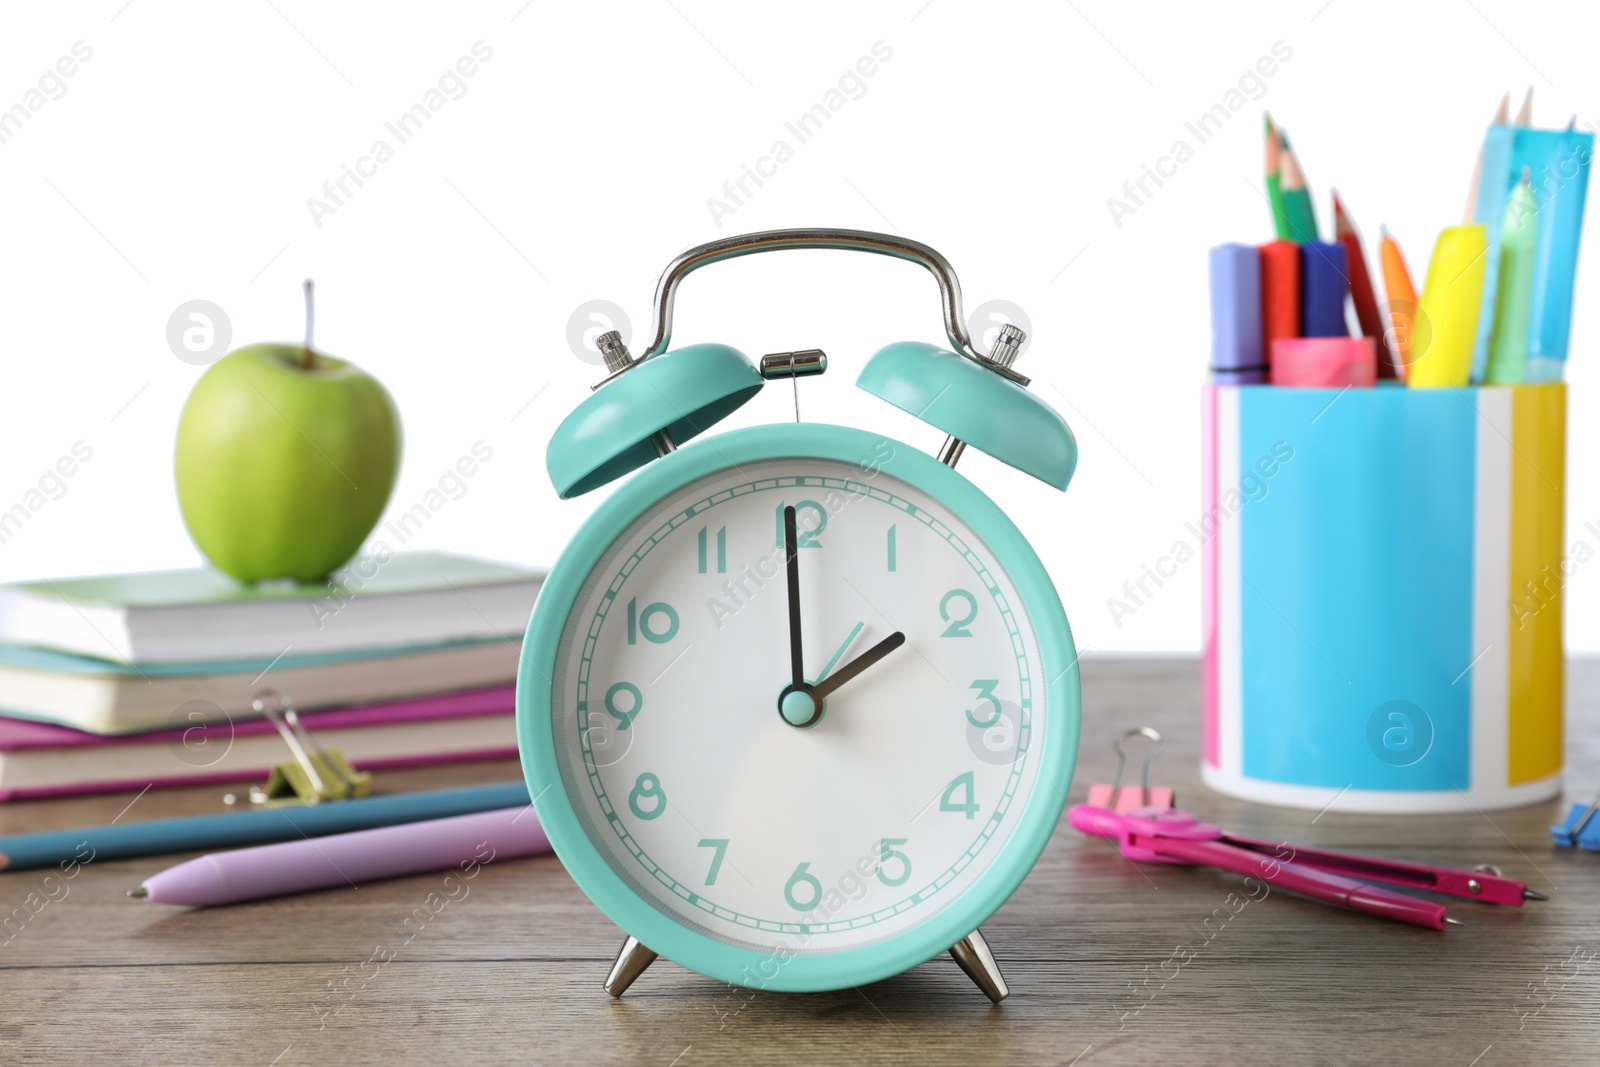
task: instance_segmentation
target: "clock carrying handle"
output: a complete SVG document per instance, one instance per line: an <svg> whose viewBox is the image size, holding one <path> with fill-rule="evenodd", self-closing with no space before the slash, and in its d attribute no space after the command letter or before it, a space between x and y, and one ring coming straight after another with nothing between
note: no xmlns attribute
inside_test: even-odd
<svg viewBox="0 0 1600 1067"><path fill-rule="evenodd" d="M917 263L927 269L934 277L940 288L945 333L957 352L970 358L987 362L973 347L964 323L960 284L949 262L935 249L918 241L877 232L826 228L800 228L759 232L735 236L697 246L678 255L661 274L655 294L653 338L641 357L645 359L665 353L671 340L675 297L680 283L690 273L712 263L753 254L792 249L834 249L884 255Z"/></svg>
<svg viewBox="0 0 1600 1067"><path fill-rule="evenodd" d="M587 493L669 453L722 420L753 397L766 384L765 366L773 359L781 377L820 372L826 366L822 352L783 353L765 358L761 371L741 353L725 345L701 344L669 351L675 296L683 278L706 264L746 255L789 249L833 249L885 255L917 263L932 273L940 289L945 330L953 352L932 344L906 341L885 346L872 356L857 379L856 386L948 434L939 459L952 467L969 446L1064 490L1076 465L1077 448L1069 427L1050 406L1026 390L1031 381L1011 367L1027 335L1011 323L999 328L991 353L979 354L965 328L959 283L948 261L930 246L906 238L868 231L804 228L746 234L704 244L678 254L657 282L652 338L640 357L633 357L616 329L595 338L609 374L554 433L546 458L552 482L562 499ZM799 356L811 360L811 369L800 370Z"/></svg>

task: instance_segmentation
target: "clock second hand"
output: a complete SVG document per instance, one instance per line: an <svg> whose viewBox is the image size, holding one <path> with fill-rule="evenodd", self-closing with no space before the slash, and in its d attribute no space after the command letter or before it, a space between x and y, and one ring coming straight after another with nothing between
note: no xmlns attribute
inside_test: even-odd
<svg viewBox="0 0 1600 1067"><path fill-rule="evenodd" d="M821 700L905 643L905 635L901 631L896 631L857 657L826 681L819 684L812 688L811 694L814 699Z"/></svg>
<svg viewBox="0 0 1600 1067"><path fill-rule="evenodd" d="M851 645L864 627L864 622L858 622L817 677L814 684L821 684Z"/></svg>

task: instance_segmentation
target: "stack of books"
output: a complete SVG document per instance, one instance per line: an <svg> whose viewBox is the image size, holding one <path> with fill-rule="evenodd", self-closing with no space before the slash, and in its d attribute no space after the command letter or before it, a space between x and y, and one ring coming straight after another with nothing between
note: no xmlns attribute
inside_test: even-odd
<svg viewBox="0 0 1600 1067"><path fill-rule="evenodd" d="M544 572L443 553L418 552L357 559L325 585L242 585L214 571L202 569L0 585L0 799L202 782L239 782L262 776L291 753L253 704L268 689L299 711L302 723L324 746L337 748L359 769L515 755L514 686L523 633Z"/></svg>

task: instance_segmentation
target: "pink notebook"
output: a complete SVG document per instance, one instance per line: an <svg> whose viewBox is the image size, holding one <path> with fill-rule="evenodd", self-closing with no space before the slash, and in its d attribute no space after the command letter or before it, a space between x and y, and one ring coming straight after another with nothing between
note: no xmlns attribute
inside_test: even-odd
<svg viewBox="0 0 1600 1067"><path fill-rule="evenodd" d="M293 757L271 723L261 718L107 737L52 724L0 718L0 800L204 783L264 781L271 765ZM325 747L338 748L356 768L366 770L440 762L512 757L517 751L514 719L515 687L499 687L379 704L302 713L301 721Z"/></svg>

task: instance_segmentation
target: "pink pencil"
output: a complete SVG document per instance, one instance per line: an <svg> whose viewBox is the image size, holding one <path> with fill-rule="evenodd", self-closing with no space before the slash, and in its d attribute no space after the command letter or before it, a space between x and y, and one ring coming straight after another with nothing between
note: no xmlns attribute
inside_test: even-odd
<svg viewBox="0 0 1600 1067"><path fill-rule="evenodd" d="M203 855L154 875L128 895L157 903L193 906L213 906L451 868L476 873L476 864L549 852L550 845L531 806L524 806Z"/></svg>

